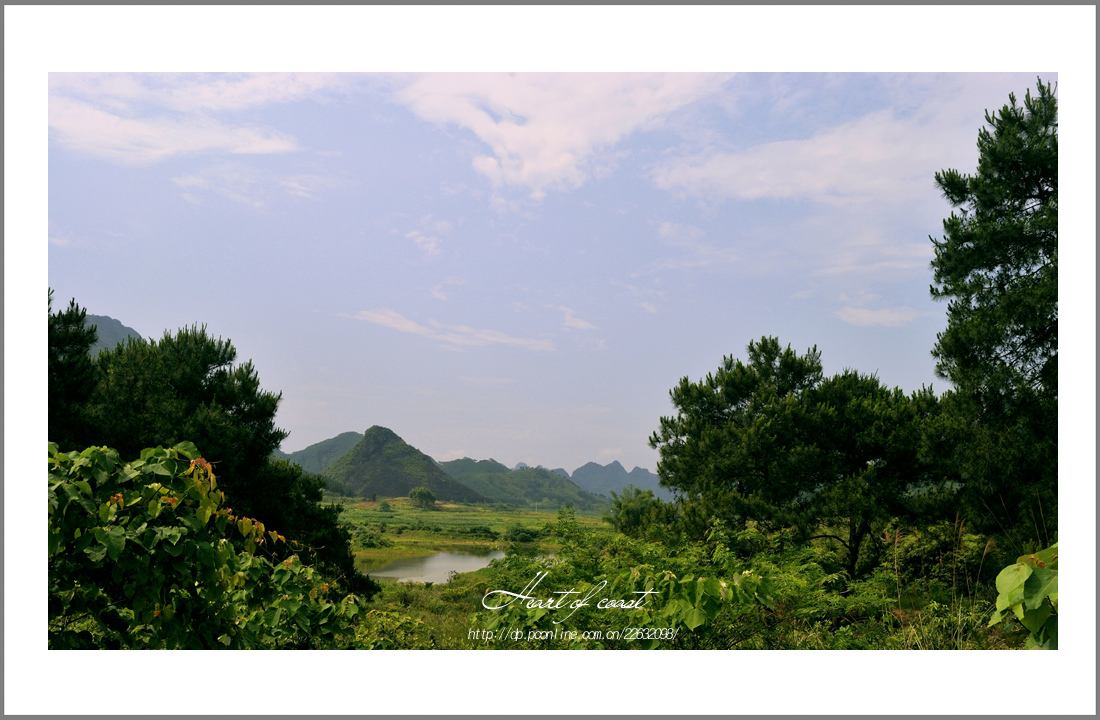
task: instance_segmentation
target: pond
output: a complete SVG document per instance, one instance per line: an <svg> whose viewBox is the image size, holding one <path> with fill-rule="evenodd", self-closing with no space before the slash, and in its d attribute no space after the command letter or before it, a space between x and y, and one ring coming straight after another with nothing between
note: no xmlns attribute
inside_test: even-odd
<svg viewBox="0 0 1100 720"><path fill-rule="evenodd" d="M433 555L424 557L372 560L359 560L356 564L357 568L373 577L392 578L399 582L412 581L419 582L446 583L451 572L463 573L475 571L487 566L491 560L505 557L504 552L487 550L483 553L459 552L439 552Z"/></svg>

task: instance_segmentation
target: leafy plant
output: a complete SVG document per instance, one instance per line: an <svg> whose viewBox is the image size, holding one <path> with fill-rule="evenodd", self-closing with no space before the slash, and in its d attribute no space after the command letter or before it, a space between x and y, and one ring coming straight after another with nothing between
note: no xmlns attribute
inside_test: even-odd
<svg viewBox="0 0 1100 720"><path fill-rule="evenodd" d="M276 545L297 545L255 519L234 514L218 485L212 468L191 442L183 442L171 448L144 449L139 460L123 464L115 450L93 446L81 452L60 453L55 444L49 443L49 648L302 648L347 645L362 607L358 596L330 597L336 591L315 569L302 564L297 553L273 563L267 556Z"/></svg>
<svg viewBox="0 0 1100 720"><path fill-rule="evenodd" d="M1020 556L1015 564L1005 567L996 578L997 593L996 609L989 622L990 628L1007 618L1009 609L1030 633L1024 649L1057 649L1058 641L1057 607L1058 601L1058 543L1054 543L1051 547L1041 551Z"/></svg>
<svg viewBox="0 0 1100 720"><path fill-rule="evenodd" d="M412 489L409 493L409 497L413 504L424 509L429 509L435 507L436 496L429 488L420 486Z"/></svg>

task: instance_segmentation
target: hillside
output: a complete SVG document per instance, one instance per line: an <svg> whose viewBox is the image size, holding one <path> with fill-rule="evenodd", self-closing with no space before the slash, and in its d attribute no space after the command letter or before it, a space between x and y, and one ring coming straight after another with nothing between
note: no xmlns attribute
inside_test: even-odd
<svg viewBox="0 0 1100 720"><path fill-rule="evenodd" d="M97 342L89 349L93 356L105 349L114 349L119 342L124 343L128 337L142 339L141 335L135 330L122 324L119 320L106 316L102 316L87 314L85 318L85 326L97 326Z"/></svg>
<svg viewBox="0 0 1100 720"><path fill-rule="evenodd" d="M428 487L440 501L485 502L487 498L446 474L433 459L407 444L390 429L374 426L365 432L361 439L344 454L329 464L321 474L345 485L361 496L404 497L415 487Z"/></svg>
<svg viewBox="0 0 1100 720"><path fill-rule="evenodd" d="M316 474L321 474L332 463L346 453L363 438L363 434L355 432L345 432L335 437L316 443L298 451L288 454L277 450L276 455L293 463L300 465L305 471Z"/></svg>
<svg viewBox="0 0 1100 720"><path fill-rule="evenodd" d="M440 467L452 477L467 486L494 501L526 506L536 504L540 507L553 508L571 505L581 510L599 509L608 505L607 500L586 492L569 480L545 468L533 468L525 466L512 470L494 460L476 461L469 458L441 463Z"/></svg>
<svg viewBox="0 0 1100 720"><path fill-rule="evenodd" d="M659 498L669 502L674 498L671 491L660 487L657 475L643 468L636 467L628 473L617 460L606 466L602 466L594 462L590 462L574 471L570 479L577 485L588 492L609 496L612 490L619 494L629 484L643 490L651 490Z"/></svg>

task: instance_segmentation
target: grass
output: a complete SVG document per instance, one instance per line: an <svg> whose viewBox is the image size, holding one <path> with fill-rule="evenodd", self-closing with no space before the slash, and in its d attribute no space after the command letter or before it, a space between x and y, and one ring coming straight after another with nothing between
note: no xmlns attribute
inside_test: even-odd
<svg viewBox="0 0 1100 720"><path fill-rule="evenodd" d="M437 503L435 508L428 510L415 507L408 498L384 498L373 501L356 498L329 496L326 500L343 504L345 509L340 520L353 532L353 551L358 559L379 560L428 556L441 551L468 551L506 549L510 530L517 528L542 533L547 525L556 522L556 510L539 511L497 504ZM590 511L577 513L577 522L590 531L611 534L612 528L600 520L600 513ZM552 552L556 544L552 538L544 535L537 540L541 549ZM390 545L369 547L366 537L382 539ZM382 503L388 504L389 512L382 509Z"/></svg>

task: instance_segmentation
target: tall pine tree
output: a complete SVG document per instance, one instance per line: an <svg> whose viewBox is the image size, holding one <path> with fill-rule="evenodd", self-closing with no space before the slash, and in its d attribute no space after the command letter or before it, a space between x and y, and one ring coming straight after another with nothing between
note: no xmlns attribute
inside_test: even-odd
<svg viewBox="0 0 1100 720"><path fill-rule="evenodd" d="M986 125L978 134L979 164L973 176L951 169L935 174L936 184L956 210L944 222L944 237L935 243L933 298L948 300L948 324L933 350L939 375L953 383L956 390L945 406L956 409L933 434L932 443L952 445L964 492L975 514L992 527L1025 526L1037 540L1054 531L1057 492L1057 398L1058 328L1057 264L1058 216L1058 114L1054 88L1039 81L1036 95L1028 92L1021 107L1013 94L999 112L985 114Z"/></svg>

